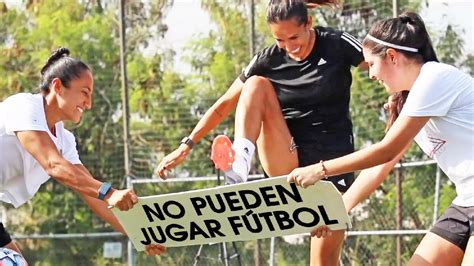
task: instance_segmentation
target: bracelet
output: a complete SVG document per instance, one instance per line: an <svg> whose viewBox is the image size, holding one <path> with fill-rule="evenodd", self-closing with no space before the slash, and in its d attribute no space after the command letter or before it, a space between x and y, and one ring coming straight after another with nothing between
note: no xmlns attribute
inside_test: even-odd
<svg viewBox="0 0 474 266"><path fill-rule="evenodd" d="M326 166L325 168L324 161L322 160L321 159L319 163L320 163L322 167L322 171L324 176L324 179L327 179L328 178L327 171Z"/></svg>

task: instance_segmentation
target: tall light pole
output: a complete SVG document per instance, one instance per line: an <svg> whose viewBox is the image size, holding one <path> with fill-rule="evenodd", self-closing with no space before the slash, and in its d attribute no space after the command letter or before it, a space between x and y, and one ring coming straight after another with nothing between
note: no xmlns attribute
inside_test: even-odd
<svg viewBox="0 0 474 266"><path fill-rule="evenodd" d="M255 53L255 5L254 0L249 0L250 16L250 25L249 44L249 48L250 58L254 58L253 57Z"/></svg>
<svg viewBox="0 0 474 266"><path fill-rule="evenodd" d="M124 153L124 157L125 177L130 177L130 131L129 122L130 118L129 107L128 82L127 76L126 61L126 51L125 14L124 10L125 0L119 0L119 17L120 39L120 58L121 80L121 89L123 120L123 135Z"/></svg>
<svg viewBox="0 0 474 266"><path fill-rule="evenodd" d="M120 58L121 80L121 94L122 102L123 124L123 134L124 156L124 163L125 177L127 181L127 186L129 186L131 182L130 181L131 175L130 166L130 133L129 120L130 116L129 111L129 101L128 88L126 53L126 38L125 11L125 0L119 0L119 21L120 43ZM129 266L134 266L134 252L132 244L129 239L127 245L128 254L127 258Z"/></svg>

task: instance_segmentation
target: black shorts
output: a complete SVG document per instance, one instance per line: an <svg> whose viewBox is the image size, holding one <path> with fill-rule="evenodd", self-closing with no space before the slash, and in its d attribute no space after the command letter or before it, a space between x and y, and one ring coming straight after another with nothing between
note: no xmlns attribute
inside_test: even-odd
<svg viewBox="0 0 474 266"><path fill-rule="evenodd" d="M3 225L4 224L0 222L0 247L3 247L10 243L12 240L10 235L5 229Z"/></svg>
<svg viewBox="0 0 474 266"><path fill-rule="evenodd" d="M463 207L452 204L437 221L430 231L435 234L445 239L459 247L464 251L466 250L466 247L470 237L474 235L474 206L470 207Z"/></svg>
<svg viewBox="0 0 474 266"><path fill-rule="evenodd" d="M321 160L328 160L343 156L348 154L354 152L353 138L352 134L328 134L319 136L311 142L304 141L294 135L294 141L297 147L299 166L302 167L317 163ZM354 172L341 175L328 177L328 180L332 182L340 192L346 192L354 181Z"/></svg>

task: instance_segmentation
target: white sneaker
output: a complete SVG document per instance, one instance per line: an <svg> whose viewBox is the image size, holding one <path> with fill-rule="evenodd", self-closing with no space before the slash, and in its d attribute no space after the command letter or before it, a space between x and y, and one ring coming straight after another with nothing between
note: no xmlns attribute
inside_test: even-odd
<svg viewBox="0 0 474 266"><path fill-rule="evenodd" d="M239 155L240 154L236 154L234 162L232 163L232 167L227 171L225 173L226 179L226 183L229 184L233 184L245 182L249 179L248 178L249 170L247 166L248 164L244 157Z"/></svg>
<svg viewBox="0 0 474 266"><path fill-rule="evenodd" d="M226 180L226 184L234 184L243 182L247 182L249 171L249 164L245 158L245 157L239 154L234 151L232 143L228 137L224 135L218 135L214 140L211 149L211 158L214 163L216 168L221 170L225 172Z"/></svg>

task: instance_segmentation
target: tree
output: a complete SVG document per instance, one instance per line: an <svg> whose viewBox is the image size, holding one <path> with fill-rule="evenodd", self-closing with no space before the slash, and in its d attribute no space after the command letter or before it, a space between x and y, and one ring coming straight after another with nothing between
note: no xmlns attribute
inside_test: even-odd
<svg viewBox="0 0 474 266"><path fill-rule="evenodd" d="M53 49L61 46L69 48L73 57L79 58L91 66L95 79L95 95L92 111L86 112L80 125L68 125L76 136L81 160L96 177L122 187L124 173L121 117L119 110L121 105L119 75L118 28L116 22L117 7L100 1L80 1L75 0L57 1L45 0L43 1L27 1L22 11L15 9L7 9L3 4L0 9L0 62L0 73L4 78L0 79L1 99L19 91L34 91L39 80L38 72ZM39 193L31 200L32 204L8 212L12 218L10 230L24 234L39 233L72 233L111 230L103 222L99 221L73 192L51 180L42 187ZM130 17L129 28L128 56L130 61L140 60L142 51L148 44L151 38L161 38L166 28L161 21L170 3L163 1L154 1L145 6L138 1L129 1L127 6ZM86 244L79 241L67 241L60 243L52 241L28 241L24 254L32 264L39 260L43 263L73 265L78 261L84 264L95 264L102 255L100 242ZM149 69L161 69L160 50L149 59ZM159 83L162 76L162 72L155 72L154 82ZM155 84L139 84L144 91ZM136 80L132 71L131 79ZM59 244L61 249L54 247Z"/></svg>

